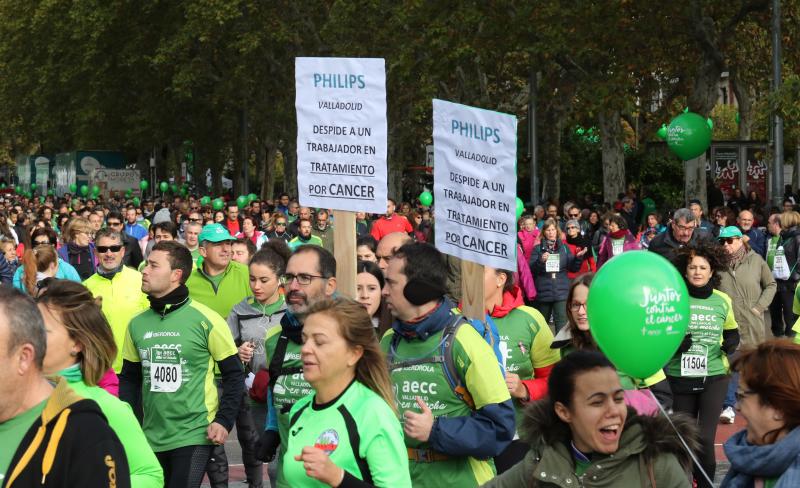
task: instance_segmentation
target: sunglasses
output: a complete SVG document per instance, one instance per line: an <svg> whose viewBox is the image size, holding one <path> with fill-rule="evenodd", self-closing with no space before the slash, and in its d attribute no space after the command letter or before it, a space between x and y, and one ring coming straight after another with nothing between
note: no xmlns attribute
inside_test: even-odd
<svg viewBox="0 0 800 488"><path fill-rule="evenodd" d="M56 243L53 243L49 240L34 240L34 246L45 245L51 245Z"/></svg>
<svg viewBox="0 0 800 488"><path fill-rule="evenodd" d="M122 223L117 221L111 222L113 221L109 221L108 220L107 225L111 227L112 226L121 226L122 224Z"/></svg>
<svg viewBox="0 0 800 488"><path fill-rule="evenodd" d="M739 239L737 238L722 238L720 239L719 239L721 244L731 244L735 241Z"/></svg>
<svg viewBox="0 0 800 488"><path fill-rule="evenodd" d="M275 226L286 226L286 222L277 222L276 221Z"/></svg>
<svg viewBox="0 0 800 488"><path fill-rule="evenodd" d="M202 219L195 219L189 218L188 221L191 222L202 222Z"/></svg>
<svg viewBox="0 0 800 488"><path fill-rule="evenodd" d="M98 252L102 254L102 253L106 253L110 251L115 253L120 251L123 247L122 245L112 245L110 246L96 246L97 253Z"/></svg>
<svg viewBox="0 0 800 488"><path fill-rule="evenodd" d="M580 215L579 213L574 213L576 214L569 214L569 217L577 218L581 216Z"/></svg>

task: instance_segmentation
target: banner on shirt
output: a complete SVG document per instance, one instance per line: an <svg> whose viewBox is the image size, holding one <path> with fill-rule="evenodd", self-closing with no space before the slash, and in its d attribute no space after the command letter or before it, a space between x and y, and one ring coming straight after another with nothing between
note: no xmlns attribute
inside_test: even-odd
<svg viewBox="0 0 800 488"><path fill-rule="evenodd" d="M517 121L514 116L434 99L433 104L434 172L434 202L436 215L435 238L436 246L443 252L470 261L496 268L516 270L516 224L515 220Z"/></svg>
<svg viewBox="0 0 800 488"><path fill-rule="evenodd" d="M300 203L305 206L385 214L387 197L387 136L385 70L385 59L361 58L306 58L298 57L296 63L297 158L298 191Z"/></svg>

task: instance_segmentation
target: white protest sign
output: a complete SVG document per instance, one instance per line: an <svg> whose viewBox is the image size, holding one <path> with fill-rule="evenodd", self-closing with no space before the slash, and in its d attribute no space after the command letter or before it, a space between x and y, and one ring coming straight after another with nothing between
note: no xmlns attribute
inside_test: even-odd
<svg viewBox="0 0 800 488"><path fill-rule="evenodd" d="M387 197L387 136L385 70L385 59L351 58L296 58L297 169L300 204L307 206L385 214Z"/></svg>
<svg viewBox="0 0 800 488"><path fill-rule="evenodd" d="M434 175L434 201L436 217L435 238L436 245L441 251L482 265L511 270L516 269L516 226L515 222L517 119L513 116L435 99L433 103L433 130L435 162Z"/></svg>

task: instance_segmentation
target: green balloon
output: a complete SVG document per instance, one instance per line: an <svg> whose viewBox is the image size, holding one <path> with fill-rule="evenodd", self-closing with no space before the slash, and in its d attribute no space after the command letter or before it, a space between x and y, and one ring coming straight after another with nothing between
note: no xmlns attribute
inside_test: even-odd
<svg viewBox="0 0 800 488"><path fill-rule="evenodd" d="M181 187L179 190L180 195L184 197L186 197L188 193L188 189L185 187Z"/></svg>
<svg viewBox="0 0 800 488"><path fill-rule="evenodd" d="M174 183L173 182L170 186L170 190L173 194L177 193L178 189L178 186Z"/></svg>
<svg viewBox="0 0 800 488"><path fill-rule="evenodd" d="M7 186L6 183L0 183L0 189L6 189Z"/></svg>
<svg viewBox="0 0 800 488"><path fill-rule="evenodd" d="M129 189L125 192L125 198L126 198L130 199L132 196L132 191L133 190Z"/></svg>
<svg viewBox="0 0 800 488"><path fill-rule="evenodd" d="M203 196L200 200L201 205L204 206L208 206L211 202L211 198L208 196Z"/></svg>
<svg viewBox="0 0 800 488"><path fill-rule="evenodd" d="M148 181L143 179L143 180L140 181L139 186L142 191L146 191L149 187L149 183Z"/></svg>
<svg viewBox="0 0 800 488"><path fill-rule="evenodd" d="M422 205L427 207L431 206L432 202L433 202L433 198L432 194L428 191L423 191L419 196L419 200Z"/></svg>
<svg viewBox="0 0 800 488"><path fill-rule="evenodd" d="M43 196L39 196L39 201L42 205L45 201L45 197Z"/></svg>
<svg viewBox="0 0 800 488"><path fill-rule="evenodd" d="M688 292L681 273L668 261L655 253L644 251L630 251L611 259L598 271L591 284L587 302L587 311L591 333L601 350L619 370L635 378L644 379L662 369L674 354L687 332L690 313Z"/></svg>
<svg viewBox="0 0 800 488"><path fill-rule="evenodd" d="M54 191L53 189L49 189L47 192L47 195L50 196L54 196Z"/></svg>
<svg viewBox="0 0 800 488"><path fill-rule="evenodd" d="M81 195L83 196L87 196L89 192L89 187L86 185L81 185L80 190Z"/></svg>
<svg viewBox="0 0 800 488"><path fill-rule="evenodd" d="M525 210L525 206L523 201L518 197L516 197L516 218L518 219L521 217Z"/></svg>
<svg viewBox="0 0 800 488"><path fill-rule="evenodd" d="M704 118L697 114L692 112L684 112L672 120L668 128L667 135L667 144L671 151L683 160L689 160L697 157L705 153L711 143L712 131L707 122Z"/></svg>
<svg viewBox="0 0 800 488"><path fill-rule="evenodd" d="M167 191L169 189L169 185L166 181L162 181L159 185L160 190L162 193Z"/></svg>
<svg viewBox="0 0 800 488"><path fill-rule="evenodd" d="M665 140L667 137L668 130L666 124L662 124L662 126L658 129L657 134L657 135L660 139Z"/></svg>
<svg viewBox="0 0 800 488"><path fill-rule="evenodd" d="M20 185L16 185L14 188L14 190L16 194L20 194L22 193L22 189Z"/></svg>
<svg viewBox="0 0 800 488"><path fill-rule="evenodd" d="M37 184L35 183L31 183L30 185L31 191L35 191L37 188Z"/></svg>
<svg viewBox="0 0 800 488"><path fill-rule="evenodd" d="M255 193L251 193L247 195L248 204L258 199L258 197Z"/></svg>
<svg viewBox="0 0 800 488"><path fill-rule="evenodd" d="M95 198L96 197L100 194L100 190L99 186L95 185L93 185L91 191L92 189L92 194Z"/></svg>
<svg viewBox="0 0 800 488"><path fill-rule="evenodd" d="M221 198L217 198L213 200L212 206L214 210L222 210L224 207L224 202Z"/></svg>
<svg viewBox="0 0 800 488"><path fill-rule="evenodd" d="M78 186L77 188L77 184L73 183L69 185L70 194L71 193L75 194L73 193L77 192Z"/></svg>
<svg viewBox="0 0 800 488"><path fill-rule="evenodd" d="M138 206L137 207L140 205L140 201L139 197L134 197L132 201L133 201L134 206Z"/></svg>
<svg viewBox="0 0 800 488"><path fill-rule="evenodd" d="M241 195L237 198L236 202L239 209L243 209L248 203L248 199L246 195Z"/></svg>

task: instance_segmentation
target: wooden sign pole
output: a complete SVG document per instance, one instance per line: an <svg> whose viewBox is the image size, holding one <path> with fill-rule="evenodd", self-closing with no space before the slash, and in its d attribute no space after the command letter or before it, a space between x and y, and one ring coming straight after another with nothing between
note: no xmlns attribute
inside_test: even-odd
<svg viewBox="0 0 800 488"><path fill-rule="evenodd" d="M462 309L462 313L468 318L483 321L485 316L484 293L484 266L470 261L462 260L461 265Z"/></svg>
<svg viewBox="0 0 800 488"><path fill-rule="evenodd" d="M333 210L334 222L334 255L336 259L337 267L337 291L341 294L350 298L356 299L356 246L355 213L350 211Z"/></svg>

